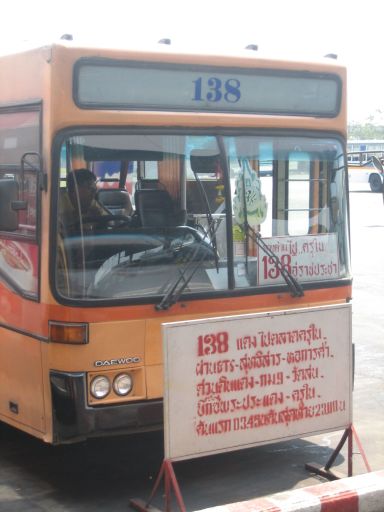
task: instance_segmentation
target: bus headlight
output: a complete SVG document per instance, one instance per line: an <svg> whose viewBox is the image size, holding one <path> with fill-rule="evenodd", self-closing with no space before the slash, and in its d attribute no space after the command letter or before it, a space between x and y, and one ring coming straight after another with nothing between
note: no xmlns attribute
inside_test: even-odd
<svg viewBox="0 0 384 512"><path fill-rule="evenodd" d="M133 380L130 374L120 374L115 377L113 384L113 388L116 394L123 396L129 394L132 389L133 385Z"/></svg>
<svg viewBox="0 0 384 512"><path fill-rule="evenodd" d="M91 382L90 387L90 391L93 397L100 399L105 398L109 393L111 388L109 379L107 377L103 376L96 376Z"/></svg>

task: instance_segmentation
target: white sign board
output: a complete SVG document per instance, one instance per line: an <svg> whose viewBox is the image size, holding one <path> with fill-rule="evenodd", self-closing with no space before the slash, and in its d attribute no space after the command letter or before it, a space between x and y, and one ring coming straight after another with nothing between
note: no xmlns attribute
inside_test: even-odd
<svg viewBox="0 0 384 512"><path fill-rule="evenodd" d="M262 238L266 244L279 258L283 266L287 268L291 274L301 282L308 281L338 278L340 276L338 250L337 233L331 233L327 234L310 235L291 237L284 237ZM268 256L260 249L258 260L258 283L262 285L267 284L279 284L284 282L283 278L272 259Z"/></svg>
<svg viewBox="0 0 384 512"><path fill-rule="evenodd" d="M164 371L164 431L166 459L179 460L228 451L345 428L351 424L352 378L351 320L351 305L330 306L172 323L163 325Z"/></svg>

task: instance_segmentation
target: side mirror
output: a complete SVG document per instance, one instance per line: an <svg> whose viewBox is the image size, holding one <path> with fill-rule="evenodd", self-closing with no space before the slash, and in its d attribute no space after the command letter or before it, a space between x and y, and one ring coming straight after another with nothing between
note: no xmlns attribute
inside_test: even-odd
<svg viewBox="0 0 384 512"><path fill-rule="evenodd" d="M371 158L373 164L375 168L379 170L382 174L383 172L383 166L381 162L377 157L373 155Z"/></svg>
<svg viewBox="0 0 384 512"><path fill-rule="evenodd" d="M19 184L12 178L0 179L0 230L5 231L14 231L18 229L18 215L17 211L20 209L18 205L19 191Z"/></svg>
<svg viewBox="0 0 384 512"><path fill-rule="evenodd" d="M219 161L220 155L218 154L213 154L210 152L205 153L204 151L193 151L190 156L190 162L192 170L195 174L202 173L215 173L217 168L217 162Z"/></svg>

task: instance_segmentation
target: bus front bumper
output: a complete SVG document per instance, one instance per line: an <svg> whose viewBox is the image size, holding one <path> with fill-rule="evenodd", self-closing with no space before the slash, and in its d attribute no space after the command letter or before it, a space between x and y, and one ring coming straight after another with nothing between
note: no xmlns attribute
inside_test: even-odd
<svg viewBox="0 0 384 512"><path fill-rule="evenodd" d="M50 371L50 377L51 393L52 397L53 431L52 440L53 444L71 443L94 437L129 434L154 430L159 430L163 428L163 400L154 400L142 402L130 402L117 405L111 405L91 407L87 404L86 381L86 374L82 372L76 373L70 373L55 371Z"/></svg>

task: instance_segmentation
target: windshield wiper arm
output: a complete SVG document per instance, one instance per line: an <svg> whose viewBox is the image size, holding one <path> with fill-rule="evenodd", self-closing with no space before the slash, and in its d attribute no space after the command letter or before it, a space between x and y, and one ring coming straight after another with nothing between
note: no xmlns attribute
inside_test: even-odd
<svg viewBox="0 0 384 512"><path fill-rule="evenodd" d="M168 291L164 296L160 303L155 306L155 310L167 310L174 304L178 301L182 293L191 280L195 273L199 267L205 256L199 258L197 261L189 261L185 268ZM188 277L185 277L189 268L193 267L192 268L192 270ZM182 285L179 286L182 281L184 281ZM197 263L193 266L192 267L192 263Z"/></svg>
<svg viewBox="0 0 384 512"><path fill-rule="evenodd" d="M167 310L174 304L178 301L182 293L189 283L193 277L195 273L206 256L205 252L196 260L195 258L198 254L203 246L204 239L201 239L198 246L197 246L190 259L187 263L184 268L180 273L180 275L166 293L160 302L155 307L156 310ZM191 270L187 277L185 277L190 268ZM184 281L181 286L179 286L182 281Z"/></svg>
<svg viewBox="0 0 384 512"><path fill-rule="evenodd" d="M180 271L180 275L170 287L160 302L155 307L156 310L166 310L178 301L182 293L189 283L200 266L201 262L207 257L205 250L199 255L203 247L206 248L205 243L206 237L202 237L186 264L184 268ZM219 226L219 222L212 230L212 236L215 236ZM216 247L210 247L213 252L213 257L216 263ZM181 285L179 284L184 281Z"/></svg>
<svg viewBox="0 0 384 512"><path fill-rule="evenodd" d="M254 230L248 223L246 227L250 237L271 259L276 267L279 271L290 289L293 297L300 297L304 295L303 289L299 282L296 279L282 263L278 256L276 255L264 241L259 233Z"/></svg>

